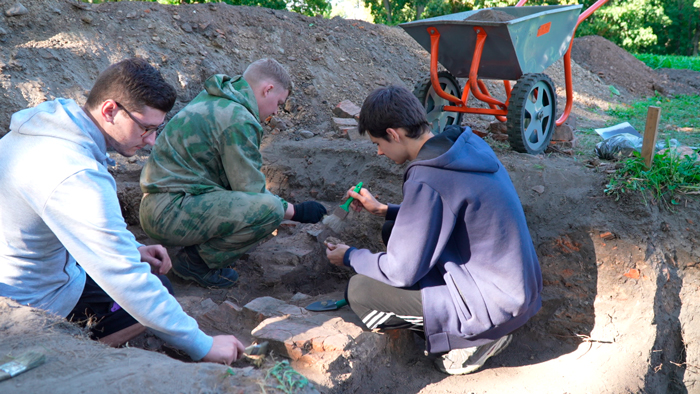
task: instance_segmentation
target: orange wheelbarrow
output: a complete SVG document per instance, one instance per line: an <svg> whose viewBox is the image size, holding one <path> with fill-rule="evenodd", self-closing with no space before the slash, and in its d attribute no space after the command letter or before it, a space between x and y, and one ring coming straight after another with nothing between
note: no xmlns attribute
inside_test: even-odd
<svg viewBox="0 0 700 394"><path fill-rule="evenodd" d="M572 39L579 24L609 0L599 0L579 16L582 5L522 6L526 0L521 0L515 7L494 7L489 10L504 12L514 19L506 21L480 21L473 15L483 10L474 10L406 23L399 25L431 54L430 77L416 85L414 92L425 108L434 133L440 133L447 125L460 124L463 113L491 115L506 125L510 145L516 151L534 154L542 153L549 145L555 126L563 124L571 112L573 97L571 77L571 49ZM567 101L564 112L556 121L556 93L553 82L543 71L564 55L564 63ZM492 97L482 79L503 80L506 97L505 103ZM480 101L486 103L489 108L468 107L467 103L471 93ZM463 92L456 78L467 78ZM447 71L438 71L438 60ZM512 89L509 81L517 81Z"/></svg>

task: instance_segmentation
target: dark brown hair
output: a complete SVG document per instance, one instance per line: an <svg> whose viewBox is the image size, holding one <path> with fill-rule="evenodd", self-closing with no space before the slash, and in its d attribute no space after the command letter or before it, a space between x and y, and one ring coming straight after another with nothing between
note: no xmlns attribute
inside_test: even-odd
<svg viewBox="0 0 700 394"><path fill-rule="evenodd" d="M391 128L402 128L406 130L406 136L410 138L417 138L430 130L430 126L427 120L425 110L418 99L404 87L394 85L375 90L365 99L360 112L358 129L361 134L368 132L372 137L377 138L389 139L386 129Z"/></svg>
<svg viewBox="0 0 700 394"><path fill-rule="evenodd" d="M149 64L146 60L137 57L121 61L110 66L99 75L91 90L86 103L87 109L93 109L100 105L106 100L112 99L121 104L128 109L137 112L146 106L166 112L171 111L176 99L176 90L164 80L159 70Z"/></svg>

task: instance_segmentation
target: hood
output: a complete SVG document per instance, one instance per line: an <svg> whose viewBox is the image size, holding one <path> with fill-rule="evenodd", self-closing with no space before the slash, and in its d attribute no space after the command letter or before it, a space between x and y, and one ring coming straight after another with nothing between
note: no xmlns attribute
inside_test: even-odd
<svg viewBox="0 0 700 394"><path fill-rule="evenodd" d="M252 89L248 83L240 76L231 77L224 74L216 74L209 78L205 82L205 89L208 94L214 96L228 99L244 106L260 122L257 102Z"/></svg>
<svg viewBox="0 0 700 394"><path fill-rule="evenodd" d="M412 167L421 166L437 167L450 170L473 172L494 173L499 170L500 164L497 158L486 142L474 134L469 127L449 126L440 134L426 141L416 158L409 166L406 172L406 176Z"/></svg>
<svg viewBox="0 0 700 394"><path fill-rule="evenodd" d="M96 160L103 163L107 161L105 138L94 123L74 100L70 99L60 98L42 103L35 107L19 111L12 115L10 125L10 131L23 135L55 138L72 142L90 151Z"/></svg>

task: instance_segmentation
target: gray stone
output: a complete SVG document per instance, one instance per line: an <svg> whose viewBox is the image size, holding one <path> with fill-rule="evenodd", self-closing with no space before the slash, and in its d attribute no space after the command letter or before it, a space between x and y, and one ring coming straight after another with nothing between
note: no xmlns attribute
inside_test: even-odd
<svg viewBox="0 0 700 394"><path fill-rule="evenodd" d="M18 1L16 4L5 10L5 15L9 17L18 16L24 15L29 13L28 9L20 3Z"/></svg>
<svg viewBox="0 0 700 394"><path fill-rule="evenodd" d="M191 33L193 31L192 26L188 23L183 23L181 27L183 31L188 32L186 33Z"/></svg>
<svg viewBox="0 0 700 394"><path fill-rule="evenodd" d="M243 311L247 317L259 323L266 319L273 317L288 316L298 316L302 317L311 315L306 310L297 306L291 305L272 297L261 297L253 300L243 307Z"/></svg>
<svg viewBox="0 0 700 394"><path fill-rule="evenodd" d="M310 299L308 298L312 298L308 295L303 293L297 293L289 299L291 300L289 301L295 302L304 301Z"/></svg>
<svg viewBox="0 0 700 394"><path fill-rule="evenodd" d="M314 133L308 130L301 130L300 133L301 136L307 139L314 137Z"/></svg>
<svg viewBox="0 0 700 394"><path fill-rule="evenodd" d="M364 140L369 140L369 136L368 133L363 134L365 135L360 134L358 127L353 127L345 130L346 135L347 133L347 138L351 140L351 141Z"/></svg>
<svg viewBox="0 0 700 394"><path fill-rule="evenodd" d="M269 124L271 128L276 128L282 131L286 130L288 127L285 121L277 116L274 116L270 118Z"/></svg>
<svg viewBox="0 0 700 394"><path fill-rule="evenodd" d="M333 124L335 129L343 135L346 136L348 132L348 129L353 129L351 128L357 129L357 121L353 118L344 118L332 117Z"/></svg>
<svg viewBox="0 0 700 394"><path fill-rule="evenodd" d="M4 36L5 35L9 33L4 29L1 26L0 28L0 36Z"/></svg>
<svg viewBox="0 0 700 394"><path fill-rule="evenodd" d="M93 18L92 17L88 15L85 15L81 17L81 19L82 21L88 24L92 24L93 20Z"/></svg>
<svg viewBox="0 0 700 394"><path fill-rule="evenodd" d="M207 298L200 303L201 309L205 313L213 309L215 309L219 306L209 298Z"/></svg>
<svg viewBox="0 0 700 394"><path fill-rule="evenodd" d="M296 108L296 100L295 102L294 98L288 98L285 103L285 104L284 108L286 112L294 112Z"/></svg>
<svg viewBox="0 0 700 394"><path fill-rule="evenodd" d="M306 232L310 235L314 237L318 237L324 230L325 229L307 229Z"/></svg>
<svg viewBox="0 0 700 394"><path fill-rule="evenodd" d="M544 193L545 189L546 188L542 185L537 185L533 187L532 186L532 190L540 194Z"/></svg>

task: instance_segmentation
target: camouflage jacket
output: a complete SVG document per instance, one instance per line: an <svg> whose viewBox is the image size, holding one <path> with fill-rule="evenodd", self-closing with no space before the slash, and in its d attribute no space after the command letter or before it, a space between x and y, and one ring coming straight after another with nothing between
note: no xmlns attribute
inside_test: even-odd
<svg viewBox="0 0 700 394"><path fill-rule="evenodd" d="M158 137L151 154L142 172L140 180L141 188L144 193L179 193L200 194L220 189L257 193L267 193L265 175L261 172L262 158L259 150L263 132L260 122L257 103L250 85L240 76L232 77L218 73L205 81L205 89L169 121L164 130ZM285 208L287 203L281 200Z"/></svg>

